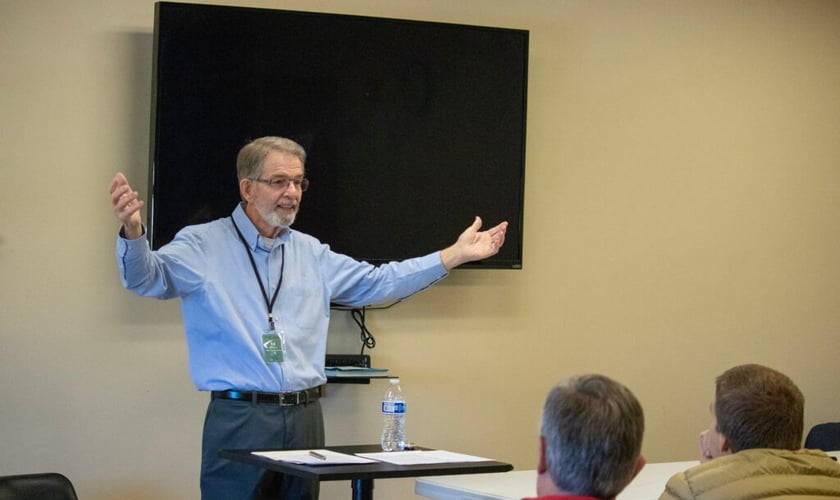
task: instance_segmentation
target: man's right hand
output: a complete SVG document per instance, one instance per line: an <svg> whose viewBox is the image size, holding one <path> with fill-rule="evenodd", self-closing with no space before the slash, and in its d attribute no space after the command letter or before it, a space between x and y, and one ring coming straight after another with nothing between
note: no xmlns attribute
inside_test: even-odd
<svg viewBox="0 0 840 500"><path fill-rule="evenodd" d="M142 220L140 214L140 209L144 206L144 202L140 199L137 191L132 190L124 174L119 171L112 181L110 187L111 202L113 211L116 217L122 222L124 229L124 234L126 239L135 239L141 237L143 234Z"/></svg>
<svg viewBox="0 0 840 500"><path fill-rule="evenodd" d="M710 428L700 433L699 438L700 458L700 462L705 462L713 459L719 456L726 455L731 453L728 442L725 437L718 432L714 427Z"/></svg>

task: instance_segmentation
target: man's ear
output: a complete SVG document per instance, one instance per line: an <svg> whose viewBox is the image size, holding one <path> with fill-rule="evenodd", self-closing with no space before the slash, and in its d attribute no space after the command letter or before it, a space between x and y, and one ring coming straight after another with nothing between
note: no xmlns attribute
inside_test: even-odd
<svg viewBox="0 0 840 500"><path fill-rule="evenodd" d="M244 178L239 180L239 187L241 199L249 203L251 202L252 197L250 193L250 189L254 183L250 179Z"/></svg>
<svg viewBox="0 0 840 500"><path fill-rule="evenodd" d="M539 444L539 455L537 469L538 474L546 473L547 469L545 454L546 450L545 445L545 439L542 435L539 438L540 443Z"/></svg>
<svg viewBox="0 0 840 500"><path fill-rule="evenodd" d="M722 454L729 454L733 453L729 440L725 437L724 436L722 442L721 446L721 450L720 450Z"/></svg>
<svg viewBox="0 0 840 500"><path fill-rule="evenodd" d="M638 458L637 462L634 468L631 478L631 480L636 477L646 464L646 460L644 456L640 454Z"/></svg>

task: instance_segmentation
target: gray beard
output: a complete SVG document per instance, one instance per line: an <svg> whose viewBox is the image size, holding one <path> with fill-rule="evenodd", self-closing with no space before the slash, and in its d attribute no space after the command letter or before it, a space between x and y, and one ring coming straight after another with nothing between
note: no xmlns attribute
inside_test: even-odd
<svg viewBox="0 0 840 500"><path fill-rule="evenodd" d="M266 209L256 204L255 206L258 212L265 222L271 226L282 230L291 226L294 222L296 217L296 213L284 217L278 214L272 209Z"/></svg>

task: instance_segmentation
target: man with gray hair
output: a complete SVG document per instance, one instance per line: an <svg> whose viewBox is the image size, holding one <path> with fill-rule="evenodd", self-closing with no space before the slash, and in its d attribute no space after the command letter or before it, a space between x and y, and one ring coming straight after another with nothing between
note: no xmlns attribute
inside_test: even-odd
<svg viewBox="0 0 840 500"><path fill-rule="evenodd" d="M641 453L644 424L643 411L639 402L629 389L606 376L594 374L575 377L554 387L548 394L543 410L540 434L540 447L537 471L537 495L541 500L612 500L621 492L644 466L645 460Z"/></svg>
<svg viewBox="0 0 840 500"><path fill-rule="evenodd" d="M117 172L110 186L112 210L122 225L117 240L117 262L122 284L135 294L162 299L180 298L192 377L196 388L209 394L202 444L201 491L202 500L225 500L275 498L302 500L318 499L318 481L275 474L220 458L219 450L237 448L270 449L321 448L326 443L319 387L326 383L325 354L331 303L360 307L406 298L435 284L460 264L493 256L505 242L506 221L482 232L479 216L449 247L417 258L375 266L337 253L315 238L292 228L309 181L305 176L306 153L298 143L283 137L263 137L246 144L237 155L238 188L242 202L232 208L231 216L183 228L172 241L154 252L149 248L140 212L144 203L123 174Z"/></svg>

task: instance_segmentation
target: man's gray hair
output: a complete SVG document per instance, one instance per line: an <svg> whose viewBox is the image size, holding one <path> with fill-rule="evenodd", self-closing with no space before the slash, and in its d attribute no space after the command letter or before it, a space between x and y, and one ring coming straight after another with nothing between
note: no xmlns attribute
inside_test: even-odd
<svg viewBox="0 0 840 500"><path fill-rule="evenodd" d="M571 494L589 496L605 499L616 497L632 479L640 455L644 428L644 419L642 407L632 392L621 384L605 376L594 374L575 377L554 387L547 396L544 407L541 426L541 434L545 440L546 463L550 476L557 487Z"/></svg>
<svg viewBox="0 0 840 500"><path fill-rule="evenodd" d="M306 153L303 147L294 141L283 137L267 136L252 141L246 145L239 151L236 164L238 180L257 177L261 175L264 159L273 151L288 154L296 157L300 159L302 165L305 166L306 158Z"/></svg>

